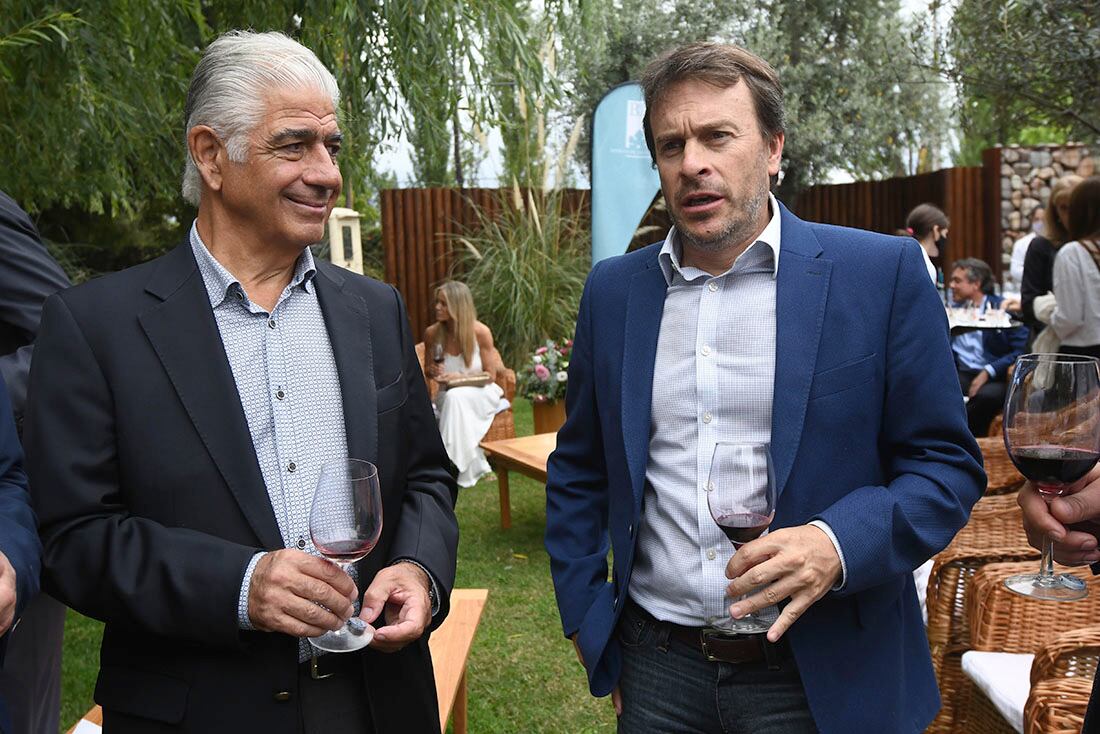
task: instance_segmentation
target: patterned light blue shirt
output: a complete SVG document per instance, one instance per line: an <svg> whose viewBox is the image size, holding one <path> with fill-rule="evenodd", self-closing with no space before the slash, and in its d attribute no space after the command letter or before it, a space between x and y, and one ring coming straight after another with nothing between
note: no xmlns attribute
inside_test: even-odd
<svg viewBox="0 0 1100 734"><path fill-rule="evenodd" d="M670 231L658 258L667 286L654 369L649 450L637 555L629 586L630 597L657 619L687 626L703 626L708 618L726 615L723 592L728 582L723 573L733 549L710 515L705 487L716 442L770 443L776 350L776 280L780 257L781 223L777 202L769 194L770 221L757 240L741 254L727 272L717 276L682 264L682 248L675 227ZM845 575L843 554L830 527L821 521L810 522L828 535L842 562L841 587ZM779 614L774 606L758 613L769 622Z"/></svg>
<svg viewBox="0 0 1100 734"><path fill-rule="evenodd" d="M264 483L286 548L295 548L319 556L309 533L309 517L314 490L324 461L348 457L342 398L337 369L313 278L317 270L310 250L304 249L295 266L294 274L270 313L250 300L238 280L211 255L193 224L190 239L241 400ZM252 629L247 604L251 576L262 553L254 556L244 575L238 604L238 621L241 629ZM299 659L307 659L312 652L306 640L300 640Z"/></svg>

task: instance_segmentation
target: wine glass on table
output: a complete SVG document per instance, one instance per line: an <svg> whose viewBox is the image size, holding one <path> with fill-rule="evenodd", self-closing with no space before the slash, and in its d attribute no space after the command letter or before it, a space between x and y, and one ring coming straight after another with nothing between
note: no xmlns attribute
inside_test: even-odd
<svg viewBox="0 0 1100 734"><path fill-rule="evenodd" d="M719 442L714 449L707 486L708 506L713 519L733 545L735 551L745 544L761 535L769 526L774 516L776 503L776 488L769 444L740 444ZM739 634L766 632L771 624L757 613L748 614L739 619L733 619L728 614L708 619L709 626L722 631ZM727 610L735 600L726 597L723 605Z"/></svg>
<svg viewBox="0 0 1100 734"><path fill-rule="evenodd" d="M1004 440L1009 456L1019 471L1035 484L1037 491L1048 503L1065 492L1069 486L1086 475L1100 458L1100 362L1093 357L1059 354L1030 354L1018 358L1006 399L1004 414ZM1085 584L1080 578L1069 574L1056 574L1053 569L1053 539L1047 535L1044 542L1040 573L1011 576L1005 583L1013 592L1040 599L1066 601L1082 599L1087 595Z"/></svg>
<svg viewBox="0 0 1100 734"><path fill-rule="evenodd" d="M362 559L374 548L380 537L383 521L381 494L377 468L371 463L355 459L338 459L325 462L322 467L310 512L310 531L313 544L321 555L335 563L346 573L351 565ZM374 636L373 628L354 615L342 628L309 639L312 645L327 652L347 652L357 650L369 644Z"/></svg>

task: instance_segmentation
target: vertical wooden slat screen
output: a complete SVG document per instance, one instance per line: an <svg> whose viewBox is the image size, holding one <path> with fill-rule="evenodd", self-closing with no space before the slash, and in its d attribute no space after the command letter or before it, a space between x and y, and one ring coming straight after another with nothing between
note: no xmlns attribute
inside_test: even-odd
<svg viewBox="0 0 1100 734"><path fill-rule="evenodd" d="M511 206L512 189L493 189L412 188L381 190L382 236L386 280L397 288L406 301L414 337L418 340L431 319L431 296L434 288L448 277L453 265L453 237L477 227L480 221L479 212L490 218L496 217L503 205ZM590 215L588 190L566 190L563 206L567 211L581 211L587 219Z"/></svg>
<svg viewBox="0 0 1100 734"><path fill-rule="evenodd" d="M800 217L807 220L856 227L890 234L904 226L907 213L919 203L929 202L942 208L950 220L950 235L946 255L951 261L965 257L978 257L988 262L999 278L1002 267L999 199L999 180L986 173L990 168L999 174L999 160L995 166L953 168L903 178L809 187L798 196L792 209Z"/></svg>

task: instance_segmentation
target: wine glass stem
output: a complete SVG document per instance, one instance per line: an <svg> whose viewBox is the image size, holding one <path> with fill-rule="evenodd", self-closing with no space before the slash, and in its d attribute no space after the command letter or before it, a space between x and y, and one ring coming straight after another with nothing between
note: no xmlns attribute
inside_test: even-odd
<svg viewBox="0 0 1100 734"><path fill-rule="evenodd" d="M1041 560L1041 565L1039 583L1044 584L1050 584L1054 582L1055 575L1053 565L1053 547L1054 541L1052 536L1047 534L1044 538Z"/></svg>

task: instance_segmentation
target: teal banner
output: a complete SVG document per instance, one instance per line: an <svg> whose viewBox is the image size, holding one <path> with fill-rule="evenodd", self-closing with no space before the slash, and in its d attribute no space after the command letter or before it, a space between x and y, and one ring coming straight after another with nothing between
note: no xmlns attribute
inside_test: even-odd
<svg viewBox="0 0 1100 734"><path fill-rule="evenodd" d="M591 170L592 178L592 264L612 256L623 254L629 245L634 233L660 187L659 179L646 146L642 124L645 108L641 85L631 82L612 89L598 104L593 117Z"/></svg>

